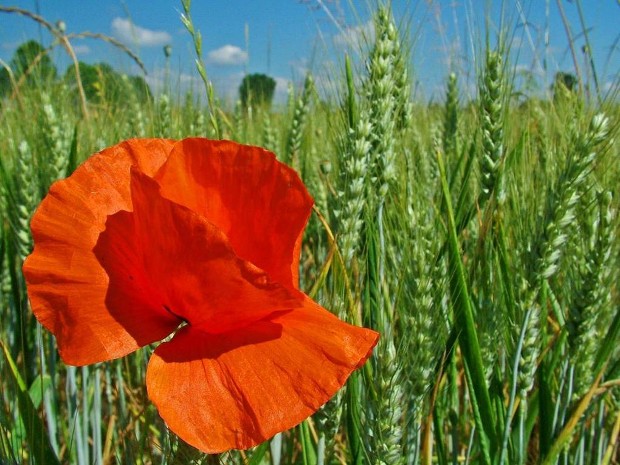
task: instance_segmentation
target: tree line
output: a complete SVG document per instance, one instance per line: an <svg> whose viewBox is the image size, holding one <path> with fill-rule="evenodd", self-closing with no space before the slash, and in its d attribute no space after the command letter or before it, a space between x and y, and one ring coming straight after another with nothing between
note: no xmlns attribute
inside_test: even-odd
<svg viewBox="0 0 620 465"><path fill-rule="evenodd" d="M21 44L15 51L12 58L8 64L0 69L0 97L10 96L15 92L30 88L49 85L55 83L63 83L71 87L76 87L76 76L74 66L70 65L61 76L55 65L44 47L38 41L30 40ZM142 76L127 76L117 72L107 63L102 62L93 64L79 62L80 76L86 97L89 102L97 104L106 101L123 101L131 91L140 100L150 100L152 96L149 86Z"/></svg>
<svg viewBox="0 0 620 465"><path fill-rule="evenodd" d="M10 96L21 90L60 82L71 87L77 86L74 66L70 65L61 76L45 48L37 40L30 40L21 44L15 51L10 62L0 68L0 98ZM110 64L103 62L91 64L79 61L79 72L86 98L90 103L121 102L127 98L130 91L141 101L152 99L152 92L144 78L136 75L128 76L117 72ZM269 107L274 97L276 83L274 79L264 74L255 73L244 76L239 88L239 98L243 107Z"/></svg>

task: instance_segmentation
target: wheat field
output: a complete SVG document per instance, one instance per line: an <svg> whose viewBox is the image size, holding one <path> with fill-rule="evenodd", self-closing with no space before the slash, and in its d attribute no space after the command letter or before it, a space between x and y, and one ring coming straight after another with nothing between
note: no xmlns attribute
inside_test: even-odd
<svg viewBox="0 0 620 465"><path fill-rule="evenodd" d="M0 464L170 464L211 463L264 465L395 464L620 464L620 289L619 207L620 161L618 81L606 95L593 96L584 81L572 88L559 82L546 95L520 96L515 92L515 72L509 51L510 28L482 41L475 97L464 97L457 73L447 76L443 101L431 102L413 92L408 37L385 5L374 12L374 35L358 61L342 57L340 73L328 95L317 86L311 74L289 91L287 104L246 108L220 102L209 80L208 69L198 60L204 91L179 95L170 89L156 95L140 93L126 76L115 83L114 93L101 82L98 100L82 100L77 80L67 81L30 72L32 79L12 79L11 92L0 100L0 389ZM208 456L186 444L169 431L146 396L145 366L154 345L119 360L78 368L66 365L58 357L54 337L41 327L30 310L21 266L33 247L29 221L53 182L69 175L89 155L126 139L138 137L186 138L192 135L266 147L299 173L316 204L304 236L300 266L301 289L345 321L377 330L382 336L367 364L352 375L342 390L309 419L253 449ZM201 57L200 42L187 2L183 1L183 19Z"/></svg>

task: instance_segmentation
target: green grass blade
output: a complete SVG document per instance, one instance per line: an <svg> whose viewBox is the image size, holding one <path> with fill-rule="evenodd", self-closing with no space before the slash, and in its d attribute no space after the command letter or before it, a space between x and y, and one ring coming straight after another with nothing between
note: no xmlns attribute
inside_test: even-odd
<svg viewBox="0 0 620 465"><path fill-rule="evenodd" d="M6 360L10 368L10 373L15 384L19 408L19 412L25 428L31 454L35 462L40 465L61 465L55 454L46 434L44 424L38 415L30 397L28 390L8 349L4 343L0 342Z"/></svg>
<svg viewBox="0 0 620 465"><path fill-rule="evenodd" d="M253 451L246 465L259 465L262 461L266 453L269 449L270 443L269 441L265 441L257 447Z"/></svg>
<svg viewBox="0 0 620 465"><path fill-rule="evenodd" d="M71 174L77 168L78 164L78 124L75 124L72 138L71 143L70 150L67 163L67 170L66 172L67 176Z"/></svg>
<svg viewBox="0 0 620 465"><path fill-rule="evenodd" d="M452 206L451 196L442 155L438 152L437 157L446 216L448 237L448 255L450 263L449 279L450 291L455 317L455 321L460 329L459 342L466 363L471 375L470 391L475 395L480 417L480 432L487 435L492 445L496 444L495 420L485 376L484 368L474 318L470 295L464 268L461 259L461 254L457 236L456 227Z"/></svg>
<svg viewBox="0 0 620 465"><path fill-rule="evenodd" d="M350 377L347 386L347 433L351 457L351 465L362 465L364 462L364 452L361 423L361 413L360 408L361 404L360 393L360 373L354 372Z"/></svg>
<svg viewBox="0 0 620 465"><path fill-rule="evenodd" d="M301 424L299 430L300 436L300 440L302 447L302 451L303 461L304 465L317 465L317 459L315 447L310 433L310 429L309 425L308 420L303 421Z"/></svg>
<svg viewBox="0 0 620 465"><path fill-rule="evenodd" d="M538 370L539 398L539 409L540 413L539 430L539 442L540 454L544 457L549 451L553 435L553 426L552 422L553 416L553 398L550 384L552 381L552 369L551 362L547 356L541 360ZM544 282L541 286L541 321L547 321L547 287ZM549 338L546 325L542 323L541 328L541 340L544 348L547 345Z"/></svg>
<svg viewBox="0 0 620 465"><path fill-rule="evenodd" d="M355 128L357 120L357 108L355 92L355 87L354 78L351 65L351 61L348 55L345 55L345 68L347 89L346 112L347 119L349 128L351 129Z"/></svg>
<svg viewBox="0 0 620 465"><path fill-rule="evenodd" d="M569 441L573 438L575 428L577 427L582 416L590 405L597 391L605 369L601 369L595 381L591 387L578 403L568 421L550 446L541 463L543 465L552 465L556 462L559 455Z"/></svg>
<svg viewBox="0 0 620 465"><path fill-rule="evenodd" d="M30 387L28 391L34 408L39 408L42 402L45 392L52 388L52 381L49 375L42 375L35 378L33 383Z"/></svg>
<svg viewBox="0 0 620 465"><path fill-rule="evenodd" d="M465 375L471 396L471 405L476 426L479 431L480 439L480 446L482 454L482 463L491 464L491 446L489 438L484 429L484 421L481 416L479 404L475 394L471 389L473 383L470 370L467 364L465 364L464 369Z"/></svg>
<svg viewBox="0 0 620 465"><path fill-rule="evenodd" d="M620 340L620 307L615 312L614 318L604 338L604 342L600 347L596 356L594 367L596 373L607 361L617 347L617 341Z"/></svg>

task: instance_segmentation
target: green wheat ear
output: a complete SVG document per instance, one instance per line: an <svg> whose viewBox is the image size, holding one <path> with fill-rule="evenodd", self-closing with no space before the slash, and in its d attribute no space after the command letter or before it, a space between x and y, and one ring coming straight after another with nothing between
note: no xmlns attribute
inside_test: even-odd
<svg viewBox="0 0 620 465"><path fill-rule="evenodd" d="M339 241L340 249L346 266L348 266L360 247L359 242L363 224L362 218L365 206L364 199L366 188L369 181L368 160L372 144L371 135L373 127L370 121L370 115L365 104L358 115L355 92L354 78L348 56L345 63L347 87L348 92L345 109L347 120L343 135L339 141L340 163L341 167L338 188L337 204L334 216L338 222Z"/></svg>
<svg viewBox="0 0 620 465"><path fill-rule="evenodd" d="M343 414L344 405L343 400L345 393L341 390L316 412L313 417L317 425L320 432L319 441L317 445L317 451L319 456L323 456L324 460L333 457L336 437L340 428Z"/></svg>
<svg viewBox="0 0 620 465"><path fill-rule="evenodd" d="M600 321L606 320L611 304L611 298L610 277L612 268L611 255L615 237L614 214L611 204L612 197L611 192L600 192L597 196L597 210L593 221L592 234L584 261L581 265L579 272L580 281L578 289L569 308L567 323L569 335L568 339L570 358L575 368L574 377L574 398L578 399L587 391L594 378L594 360L598 346L603 344L599 334Z"/></svg>
<svg viewBox="0 0 620 465"><path fill-rule="evenodd" d="M373 48L370 53L368 68L368 78L365 84L365 96L368 103L369 119L372 126L371 139L371 148L369 154L369 165L373 187L366 192L367 202L372 211L380 203L387 193L390 184L395 181L397 174L395 144L397 127L395 117L403 112L402 98L409 98L400 96L396 98L397 90L397 83L403 78L395 72L405 70L405 66L398 70L395 65L399 60L401 50L397 30L388 8L382 6L377 12L374 19L376 39Z"/></svg>
<svg viewBox="0 0 620 465"><path fill-rule="evenodd" d="M504 105L505 79L501 56L498 51L488 51L486 59L486 63L482 86L480 90L482 134L482 157L480 161L481 192L479 200L481 210L495 190L501 191L502 187L500 183L500 168L504 153Z"/></svg>
<svg viewBox="0 0 620 465"><path fill-rule="evenodd" d="M233 129L232 134L235 141L243 143L248 143L247 137L247 133L248 119L251 119L252 111L253 111L252 106L248 107L247 114L241 103L241 100L237 100L234 107L233 116Z"/></svg>
<svg viewBox="0 0 620 465"><path fill-rule="evenodd" d="M162 93L159 98L157 104L157 132L159 137L172 137L172 127L171 104L169 95L165 93Z"/></svg>
<svg viewBox="0 0 620 465"><path fill-rule="evenodd" d="M398 465L402 463L402 439L403 433L402 422L406 397L404 386L404 374L401 366L402 358L398 352L390 336L386 335L379 343L375 350L374 356L377 360L377 373L374 384L378 398L374 400L368 399L368 408L365 413L365 418L368 435L368 450L371 463L385 465Z"/></svg>
<svg viewBox="0 0 620 465"><path fill-rule="evenodd" d="M15 236L17 240L17 249L19 257L23 260L29 255L32 249L32 237L30 229L30 221L35 208L38 202L38 187L36 183L37 178L36 174L33 154L27 141L23 140L19 145L17 149L17 177L14 196L15 200L16 220L16 229Z"/></svg>
<svg viewBox="0 0 620 465"><path fill-rule="evenodd" d="M368 173L368 158L371 146L371 133L372 129L367 112L364 108L360 115L359 121L354 129L350 129L343 158L341 190L339 194L339 207L335 214L339 222L340 246L345 263L349 263L354 256L359 245L359 239L363 224L362 217L365 205L364 196L366 188Z"/></svg>
<svg viewBox="0 0 620 465"><path fill-rule="evenodd" d="M5 359L0 353L0 463L39 463L47 438L61 463L219 463L235 465L434 464L613 464L618 452L620 352L618 200L619 166L617 84L602 104L592 94L595 76L588 26L580 16L588 1L569 2L576 17L565 17L576 70L558 74L555 84L529 70L538 90L524 87L520 68L508 62L525 58L513 37L529 42L533 23L515 2L504 2L502 20L489 10L487 31L474 30L461 37L473 54L453 68L440 92L424 83L412 94L411 49L418 41L424 58L436 44L429 44L416 12L411 10L413 41L401 27L402 4L379 2L370 23L346 28L334 17L345 33L364 31L367 48L329 50L331 56L344 61L342 79L315 66L317 84L328 77L337 93L316 93L289 85L288 103L245 113L231 100L220 103L203 58L210 32L202 37L190 15L190 0L182 0L179 6L205 88L143 99L126 76L118 78L127 101L114 101L109 88L89 104L87 120L64 79L39 79L34 67L18 87L19 69L0 60L0 76L13 81L13 87L0 98L0 325L0 342L13 356L41 422L34 441L28 435L29 419L20 410L19 392L11 381ZM29 226L34 209L53 181L68 175L78 161L127 137L229 137L266 147L297 168L317 206L304 233L299 286L335 314L351 322L380 329L381 341L368 363L349 378L348 385L304 424L302 435L289 431L252 450L207 457L176 441L149 402L143 385L150 347L121 360L82 369L65 366L58 357L55 339L37 324L28 306L21 264L33 246ZM539 50L560 38L546 36L534 59L544 68L549 50ZM337 2L316 2L318 14L336 11ZM472 86L470 62L480 71L475 91ZM54 41L40 58L53 57ZM0 7L3 18L16 7ZM582 55L576 43L586 40ZM513 48L501 46L508 37ZM498 47L488 46L498 36Z"/></svg>
<svg viewBox="0 0 620 465"><path fill-rule="evenodd" d="M311 102L311 98L314 93L314 82L312 77L309 73L306 77L301 97L296 100L294 104L293 116L290 127L283 161L288 164L290 164L298 170L301 165L300 158L304 155L300 153L302 145L302 138L307 122L307 118Z"/></svg>
<svg viewBox="0 0 620 465"><path fill-rule="evenodd" d="M586 182L598 153L597 149L599 144L605 140L609 130L608 125L608 120L602 113L593 117L587 130L573 136L572 149L567 157L565 167L559 178L553 191L550 195L540 240L537 247L538 256L535 268L535 279L550 279L558 270L558 266L569 236L569 229L575 219L576 206L581 199L581 192Z"/></svg>
<svg viewBox="0 0 620 465"><path fill-rule="evenodd" d="M526 412L527 406L527 396L534 384L535 374L538 364L538 358L540 351L540 309L539 305L534 299L531 293L526 299L522 310L524 315L520 331L523 335L522 347L518 367L518 373L517 377L518 381L517 390L521 399L522 407Z"/></svg>
<svg viewBox="0 0 620 465"><path fill-rule="evenodd" d="M406 237L410 238L410 253L404 255L401 266L404 271L402 279L405 284L402 289L403 295L403 337L411 352L406 358L407 386L411 393L410 412L421 420L423 401L432 386L435 366L441 355L442 347L445 341L447 327L443 319L441 296L445 293L445 269L444 262L437 259L439 251L438 244L435 240L435 218L423 209L424 204L418 200L417 205L409 205L406 216L407 222Z"/></svg>
<svg viewBox="0 0 620 465"><path fill-rule="evenodd" d="M199 137L206 137L208 133L208 130L204 111L200 108L197 108L194 113L194 116L192 121L192 125L193 129L191 133Z"/></svg>
<svg viewBox="0 0 620 465"><path fill-rule="evenodd" d="M275 130L272 121L269 111L264 110L263 120L262 135L262 146L273 152L278 153L278 148Z"/></svg>
<svg viewBox="0 0 620 465"><path fill-rule="evenodd" d="M138 100L135 89L131 85L127 75L123 75L122 80L122 84L128 96L128 109L124 132L129 137L146 137L146 117L143 108L143 106Z"/></svg>
<svg viewBox="0 0 620 465"><path fill-rule="evenodd" d="M458 143L458 124L459 106L458 83L456 73L449 73L446 97L446 101L444 109L444 115L442 141L443 150L448 160L455 158L459 152Z"/></svg>
<svg viewBox="0 0 620 465"><path fill-rule="evenodd" d="M67 170L71 148L72 128L70 123L65 113L59 117L48 93L41 94L42 102L42 132L45 144L45 148L48 152L50 156L49 173L49 182L50 184L56 180L64 178L67 174Z"/></svg>

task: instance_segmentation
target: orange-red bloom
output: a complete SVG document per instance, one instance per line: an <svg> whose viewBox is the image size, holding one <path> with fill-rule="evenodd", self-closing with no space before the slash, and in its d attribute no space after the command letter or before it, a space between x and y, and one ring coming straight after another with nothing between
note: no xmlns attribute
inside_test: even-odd
<svg viewBox="0 0 620 465"><path fill-rule="evenodd" d="M84 365L120 357L175 333L171 339L156 348L147 367L147 392L171 430L191 445L210 453L251 447L305 419L344 385L348 376L366 361L379 336L374 331L345 324L297 289L301 237L312 208L312 200L298 176L266 150L225 141L144 139L126 141L92 156L65 180L55 183L33 217L32 226L35 248L23 266L33 313L56 337L61 357L67 364Z"/></svg>

